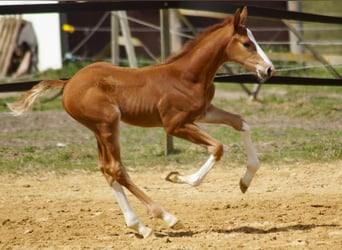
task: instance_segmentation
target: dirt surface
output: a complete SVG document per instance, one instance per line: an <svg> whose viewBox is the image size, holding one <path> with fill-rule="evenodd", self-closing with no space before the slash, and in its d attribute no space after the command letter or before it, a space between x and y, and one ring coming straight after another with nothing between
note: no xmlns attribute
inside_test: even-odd
<svg viewBox="0 0 342 250"><path fill-rule="evenodd" d="M195 188L166 182L163 178L169 171L176 170L178 166L154 166L158 172L153 172L150 166L147 171L137 168L129 169L133 180L149 195L181 220L185 228L176 231L168 228L162 221L151 218L146 209L137 199L128 194L128 198L143 223L154 229L154 234L146 239L142 239L136 233L125 226L123 217L110 189L99 172L68 171L66 175L50 173L22 175L0 174L0 249L234 249L342 249L342 160L328 164L304 164L275 166L263 165L246 194L240 192L238 182L245 170L243 166L239 168L215 167L200 186ZM90 139L90 132L80 126L63 112L48 111L50 112L35 112L27 116L12 119L8 114L0 113L2 135L22 133L32 133L32 129L37 127L45 131L46 135L60 132L57 139L67 143L71 140L81 143ZM48 135L42 138L32 136L33 140L27 141L21 138L4 139L0 142L9 147L17 144L38 145L54 145L59 141L53 141ZM299 126L330 126L336 129L342 128L339 120L334 123L300 123ZM286 120L276 119L269 126L286 126ZM190 166L186 173L196 170L200 166ZM251 124L260 124L262 121L254 121L252 116Z"/></svg>
<svg viewBox="0 0 342 250"><path fill-rule="evenodd" d="M128 194L129 199L143 223L154 229L154 234L146 239L142 239L131 230L125 227L123 218L110 190L100 173L72 172L63 176L57 176L53 174L24 176L0 175L0 249L137 249L342 249L342 161L331 164L318 164L283 166L263 166L246 194L241 194L238 187L238 181L245 168L236 168L232 169L221 167L213 169L201 186L195 188L166 182L162 178L166 173L145 172L141 170L131 173L132 179L152 197L163 205L165 209L174 214L183 222L184 228L177 231L167 228L163 222L152 218L144 207L135 198Z"/></svg>

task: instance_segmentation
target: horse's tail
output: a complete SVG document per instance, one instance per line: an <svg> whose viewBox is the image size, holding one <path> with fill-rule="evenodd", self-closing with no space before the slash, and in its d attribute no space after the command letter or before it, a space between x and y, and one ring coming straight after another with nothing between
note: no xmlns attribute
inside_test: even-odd
<svg viewBox="0 0 342 250"><path fill-rule="evenodd" d="M17 102L11 103L7 103L8 108L10 109L12 114L15 116L19 116L31 108L36 99L46 91L49 89L55 88L56 89L60 89L64 87L67 82L67 80L44 80L32 87L32 89L22 94L21 98Z"/></svg>

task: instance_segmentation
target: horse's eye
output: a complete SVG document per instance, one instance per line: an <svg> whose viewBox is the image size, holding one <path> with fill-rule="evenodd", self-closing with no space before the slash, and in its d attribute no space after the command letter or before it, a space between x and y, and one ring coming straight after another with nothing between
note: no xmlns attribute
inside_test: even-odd
<svg viewBox="0 0 342 250"><path fill-rule="evenodd" d="M251 43L249 42L243 42L243 46L246 48L247 48L251 47Z"/></svg>

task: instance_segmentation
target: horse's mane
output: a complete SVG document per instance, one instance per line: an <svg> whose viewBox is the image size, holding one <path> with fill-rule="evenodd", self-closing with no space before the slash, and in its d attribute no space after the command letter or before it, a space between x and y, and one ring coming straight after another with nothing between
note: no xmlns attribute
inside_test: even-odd
<svg viewBox="0 0 342 250"><path fill-rule="evenodd" d="M167 58L164 63L167 64L171 63L175 61L186 54L200 42L204 37L213 32L223 27L228 23L231 21L232 17L227 17L223 22L215 24L211 26L210 26L201 32L194 38L186 42L182 49L177 53Z"/></svg>

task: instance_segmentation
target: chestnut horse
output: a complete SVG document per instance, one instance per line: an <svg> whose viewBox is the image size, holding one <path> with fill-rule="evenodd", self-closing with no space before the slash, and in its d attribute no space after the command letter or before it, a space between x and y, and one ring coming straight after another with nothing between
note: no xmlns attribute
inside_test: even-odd
<svg viewBox="0 0 342 250"><path fill-rule="evenodd" d="M30 91L26 92L18 102L8 105L15 115L19 115L30 108L37 97L49 88L63 88L63 107L72 117L92 131L96 137L98 148L99 167L112 190L123 213L127 226L134 229L145 238L152 233L151 229L143 225L130 205L124 192L124 186L145 205L154 217L163 219L167 225L173 228L178 228L181 224L176 217L168 212L160 205L154 201L132 182L121 161L119 138L119 125L120 121L133 125L147 127L163 127L168 134L190 141L207 149L210 155L209 159L198 171L193 174L185 176L175 172L170 173L166 180L178 183L187 183L193 186L199 185L208 172L223 155L223 145L201 130L195 123L225 124L241 132L247 154L247 171L240 181L240 186L242 193L246 191L259 167L259 161L250 138L250 128L240 115L227 112L211 104L215 90L213 80L218 69L224 62L231 61L241 64L256 75L260 81L268 79L274 71L273 65L256 42L250 30L245 27L247 15L246 6L242 11L238 9L235 14L218 24L211 26L200 34L193 40L189 41L179 53L167 59L164 63L137 69L117 67L109 63L102 62L94 63L83 68L68 80L45 80L34 86Z"/></svg>

